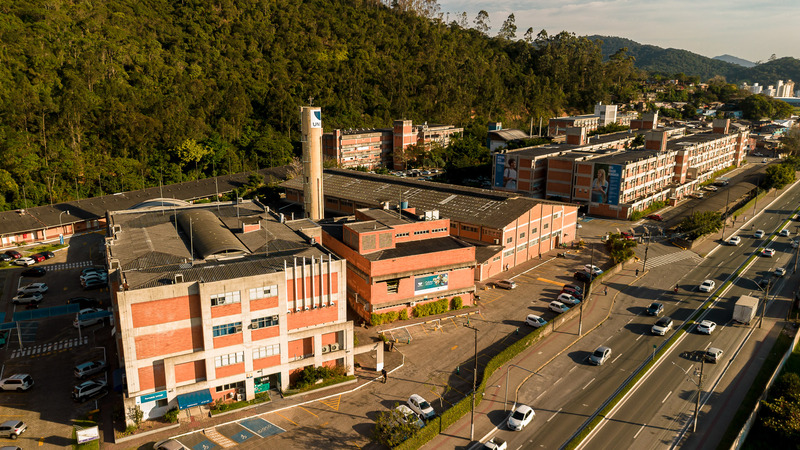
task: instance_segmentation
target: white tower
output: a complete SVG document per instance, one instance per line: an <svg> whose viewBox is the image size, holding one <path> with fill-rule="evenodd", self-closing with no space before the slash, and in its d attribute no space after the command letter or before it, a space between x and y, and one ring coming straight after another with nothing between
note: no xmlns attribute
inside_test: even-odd
<svg viewBox="0 0 800 450"><path fill-rule="evenodd" d="M320 107L301 107L301 133L304 194L304 208L305 216L316 222L324 217L323 207L324 209L322 178L322 135L321 112Z"/></svg>

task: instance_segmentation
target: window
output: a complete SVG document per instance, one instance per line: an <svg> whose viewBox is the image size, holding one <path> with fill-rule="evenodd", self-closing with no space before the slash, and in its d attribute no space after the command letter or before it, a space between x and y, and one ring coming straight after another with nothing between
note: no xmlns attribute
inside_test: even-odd
<svg viewBox="0 0 800 450"><path fill-rule="evenodd" d="M267 286L255 288L249 290L249 299L252 300L270 297L278 295L277 285L270 285L272 286Z"/></svg>
<svg viewBox="0 0 800 450"><path fill-rule="evenodd" d="M410 236L408 232L404 232L402 233L398 233L394 236L397 238Z"/></svg>
<svg viewBox="0 0 800 450"><path fill-rule="evenodd" d="M156 401L156 407L167 407L169 402L169 400L167 399L161 399Z"/></svg>
<svg viewBox="0 0 800 450"><path fill-rule="evenodd" d="M532 227L531 230L531 234L533 234L537 233L538 229L537 227Z"/></svg>
<svg viewBox="0 0 800 450"><path fill-rule="evenodd" d="M229 354L217 356L215 358L215 367L222 367L244 362L244 352L238 352Z"/></svg>
<svg viewBox="0 0 800 450"><path fill-rule="evenodd" d="M504 257L508 257L514 254L514 249L512 249L505 251L503 254Z"/></svg>
<svg viewBox="0 0 800 450"><path fill-rule="evenodd" d="M525 232L521 232L523 233L520 233L519 238L522 239L525 237Z"/></svg>
<svg viewBox="0 0 800 450"><path fill-rule="evenodd" d="M511 243L513 241L513 237L509 237L508 239L507 237L506 243Z"/></svg>
<svg viewBox="0 0 800 450"><path fill-rule="evenodd" d="M501 257L500 256L496 256L493 258L493 262L499 261Z"/></svg>
<svg viewBox="0 0 800 450"><path fill-rule="evenodd" d="M254 329L267 328L265 327L277 326L279 323L279 316L267 316L269 317L264 317L253 319L251 321L251 328Z"/></svg>
<svg viewBox="0 0 800 450"><path fill-rule="evenodd" d="M211 300L211 306L216 306L235 303L240 303L240 294L239 290L234 292L231 292L219 294L213 294L210 296Z"/></svg>
<svg viewBox="0 0 800 450"><path fill-rule="evenodd" d="M447 231L447 228L437 228L432 230L432 233L445 232Z"/></svg>
<svg viewBox="0 0 800 450"><path fill-rule="evenodd" d="M553 218L556 219L560 217L561 213L560 211L553 213Z"/></svg>
<svg viewBox="0 0 800 450"><path fill-rule="evenodd" d="M428 234L429 232L429 230L417 230L419 231L414 231L414 234L415 236L418 235Z"/></svg>
<svg viewBox="0 0 800 450"><path fill-rule="evenodd" d="M234 389L244 389L245 386L244 381L239 381L241 382L230 383L215 387L216 392L220 392L229 390Z"/></svg>
<svg viewBox="0 0 800 450"><path fill-rule="evenodd" d="M235 323L213 326L213 337L218 337L242 332L242 322L235 322Z"/></svg>
<svg viewBox="0 0 800 450"><path fill-rule="evenodd" d="M549 224L548 223L544 223L546 224L543 224L543 230L545 230L549 228Z"/></svg>
<svg viewBox="0 0 800 450"><path fill-rule="evenodd" d="M399 279L394 279L390 280L387 280L387 293L398 293L399 287Z"/></svg>
<svg viewBox="0 0 800 450"><path fill-rule="evenodd" d="M269 345L253 349L253 359L260 359L280 354L280 344L272 344L274 345Z"/></svg>

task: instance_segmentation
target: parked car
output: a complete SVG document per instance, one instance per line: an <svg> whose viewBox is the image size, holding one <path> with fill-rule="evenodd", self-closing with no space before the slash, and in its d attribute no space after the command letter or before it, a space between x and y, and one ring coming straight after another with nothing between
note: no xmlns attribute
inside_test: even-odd
<svg viewBox="0 0 800 450"><path fill-rule="evenodd" d="M714 288L716 283L712 280L706 280L699 286L699 290L702 292L711 292Z"/></svg>
<svg viewBox="0 0 800 450"><path fill-rule="evenodd" d="M595 275L593 275L584 271L578 271L574 273L574 277L576 280L589 283L590 282L595 278Z"/></svg>
<svg viewBox="0 0 800 450"><path fill-rule="evenodd" d="M604 271L597 266L589 264L588 264L584 266L584 270L587 272L592 274L596 276L602 274L603 272Z"/></svg>
<svg viewBox="0 0 800 450"><path fill-rule="evenodd" d="M102 309L96 308L88 308L80 310L77 314L73 322L74 328L90 326L98 323L102 323L103 318L93 318L89 319L83 318L80 317L89 314L103 311Z"/></svg>
<svg viewBox="0 0 800 450"><path fill-rule="evenodd" d="M0 390L7 391L25 391L29 389L34 385L34 381L32 377L28 374L16 374L0 380Z"/></svg>
<svg viewBox="0 0 800 450"><path fill-rule="evenodd" d="M80 278L81 284L84 285L90 281L96 280L100 280L104 282L107 281L108 277L107 273L103 272L93 272L86 275L82 275Z"/></svg>
<svg viewBox="0 0 800 450"><path fill-rule="evenodd" d="M754 234L754 238L763 238L765 233L764 230L758 229Z"/></svg>
<svg viewBox="0 0 800 450"><path fill-rule="evenodd" d="M552 301L549 305L550 310L559 314L567 311L570 309L564 303L557 301Z"/></svg>
<svg viewBox="0 0 800 450"><path fill-rule="evenodd" d="M67 304L78 304L81 309L94 308L98 308L102 306L102 302L98 300L93 298L83 297L74 297L67 300Z"/></svg>
<svg viewBox="0 0 800 450"><path fill-rule="evenodd" d="M706 350L705 357L706 362L712 363L716 363L720 360L723 353L723 350L713 347L711 347Z"/></svg>
<svg viewBox="0 0 800 450"><path fill-rule="evenodd" d="M408 424L414 425L418 428L424 427L424 423L421 418L406 405L400 405L395 408L401 415L401 420Z"/></svg>
<svg viewBox="0 0 800 450"><path fill-rule="evenodd" d="M581 303L581 301L575 297L569 294L565 293L560 293L562 294L559 294L556 300L565 304L572 305L577 305Z"/></svg>
<svg viewBox="0 0 800 450"><path fill-rule="evenodd" d="M82 402L92 397L105 393L107 389L106 381L100 380L90 380L73 387L72 398L78 402Z"/></svg>
<svg viewBox="0 0 800 450"><path fill-rule="evenodd" d="M21 258L22 256L22 254L17 251L13 250L9 250L4 253L9 256L13 259L15 260Z"/></svg>
<svg viewBox="0 0 800 450"><path fill-rule="evenodd" d="M531 314L529 314L526 318L525 323L526 321L526 324L535 327L533 328L538 328L546 324L548 322L541 317L537 315Z"/></svg>
<svg viewBox="0 0 800 450"><path fill-rule="evenodd" d="M632 233L626 231L622 231L624 232L621 232L621 235L624 240L633 240L635 239L635 235Z"/></svg>
<svg viewBox="0 0 800 450"><path fill-rule="evenodd" d="M432 407L424 398L416 394L412 394L407 402L408 406L425 421L428 421L432 419L436 416L436 413Z"/></svg>
<svg viewBox="0 0 800 450"><path fill-rule="evenodd" d="M504 280L499 280L493 284L497 287L510 290L516 288L516 283L512 280L506 279L502 279Z"/></svg>
<svg viewBox="0 0 800 450"><path fill-rule="evenodd" d="M697 326L697 332L699 333L711 335L716 327L716 323L708 320L702 320Z"/></svg>
<svg viewBox="0 0 800 450"><path fill-rule="evenodd" d="M46 273L46 269L42 267L34 267L25 270L21 272L21 276L26 277L40 277L45 275Z"/></svg>
<svg viewBox="0 0 800 450"><path fill-rule="evenodd" d="M48 291L48 287L46 283L32 283L27 285L23 286L18 289L18 294L37 293L45 293Z"/></svg>
<svg viewBox="0 0 800 450"><path fill-rule="evenodd" d="M49 251L44 251L39 253L47 259L50 259L55 257L55 255L53 252Z"/></svg>
<svg viewBox="0 0 800 450"><path fill-rule="evenodd" d="M727 241L729 245L731 245L738 246L741 242L741 238L738 236L731 236Z"/></svg>
<svg viewBox="0 0 800 450"><path fill-rule="evenodd" d="M107 273L107 271L104 267L96 266L85 267L81 272L81 276L85 275L90 273L99 272Z"/></svg>
<svg viewBox="0 0 800 450"><path fill-rule="evenodd" d="M579 300L583 300L583 295L580 293L572 289L568 288L563 288L560 294L567 294L572 296L578 299Z"/></svg>
<svg viewBox="0 0 800 450"><path fill-rule="evenodd" d="M83 286L84 290L88 290L99 289L107 286L107 280L103 279L92 279L87 281L83 284Z"/></svg>
<svg viewBox="0 0 800 450"><path fill-rule="evenodd" d="M659 319L652 327L651 330L654 335L658 335L663 336L672 328L673 322L670 317L664 316Z"/></svg>
<svg viewBox="0 0 800 450"><path fill-rule="evenodd" d="M509 416L507 423L509 429L516 431L520 431L531 422L535 414L534 410L528 406L523 404L516 406Z"/></svg>
<svg viewBox="0 0 800 450"><path fill-rule="evenodd" d="M791 244L793 249L797 249L800 244L800 238L796 238L792 240Z"/></svg>
<svg viewBox="0 0 800 450"><path fill-rule="evenodd" d="M714 192L718 191L718 188L716 186L712 185L709 185L704 188L708 191Z"/></svg>
<svg viewBox="0 0 800 450"><path fill-rule="evenodd" d="M650 305L646 310L646 314L653 316L657 316L661 314L663 312L664 308L663 304L659 302L654 302L650 304Z"/></svg>
<svg viewBox="0 0 800 450"><path fill-rule="evenodd" d="M790 236L790 232L789 230L785 228L786 229L781 230L779 234L782 237L788 237Z"/></svg>
<svg viewBox="0 0 800 450"><path fill-rule="evenodd" d="M652 220L659 221L663 221L663 219L661 215L659 214L650 214L652 215L648 215L647 218Z"/></svg>
<svg viewBox="0 0 800 450"><path fill-rule="evenodd" d="M785 275L787 271L786 270L786 269L782 267L777 267L774 272L777 277L781 277Z"/></svg>
<svg viewBox="0 0 800 450"><path fill-rule="evenodd" d="M187 448L177 441L173 439L168 439L157 442L153 445L153 450L187 450Z"/></svg>
<svg viewBox="0 0 800 450"><path fill-rule="evenodd" d="M30 293L26 294L20 294L12 298L12 303L17 304L27 304L38 303L42 301L42 295L39 293Z"/></svg>
<svg viewBox="0 0 800 450"><path fill-rule="evenodd" d="M106 361L102 360L96 360L83 363L76 366L73 371L75 378L83 379L87 377L103 371L107 366Z"/></svg>
<svg viewBox="0 0 800 450"><path fill-rule="evenodd" d="M775 250L771 248L766 248L762 250L761 254L766 257L773 257L775 254Z"/></svg>
<svg viewBox="0 0 800 450"><path fill-rule="evenodd" d="M23 422L18 420L12 420L0 424L0 437L6 437L15 440L27 429L27 425Z"/></svg>
<svg viewBox="0 0 800 450"><path fill-rule="evenodd" d="M577 284L576 284L569 283L564 285L562 289L571 289L578 292L578 293L583 294L583 287Z"/></svg>
<svg viewBox="0 0 800 450"><path fill-rule="evenodd" d="M610 356L612 351L610 347L604 346L600 346L590 355L588 359L590 363L598 366L603 364Z"/></svg>
<svg viewBox="0 0 800 450"><path fill-rule="evenodd" d="M34 264L38 261L30 257L22 257L14 261L14 265L25 266L27 267Z"/></svg>

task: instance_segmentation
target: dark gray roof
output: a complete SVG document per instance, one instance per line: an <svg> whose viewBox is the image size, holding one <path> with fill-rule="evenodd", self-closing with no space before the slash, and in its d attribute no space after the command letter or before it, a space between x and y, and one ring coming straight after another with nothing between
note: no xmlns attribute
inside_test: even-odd
<svg viewBox="0 0 800 450"><path fill-rule="evenodd" d="M626 164L653 157L662 152L656 150L630 150L599 157L593 160L595 163L610 164Z"/></svg>
<svg viewBox="0 0 800 450"><path fill-rule="evenodd" d="M372 174L351 170L329 169L324 171L323 180L325 195L357 202L371 207L380 208L382 202L386 201L395 206L401 201L408 201L411 208L415 208L418 215L427 211L438 210L441 217L460 222L501 229L535 206L543 203L547 204L566 205L561 202L521 197L517 194L414 180L387 175ZM280 184L282 187L303 191L302 181L299 176Z"/></svg>
<svg viewBox="0 0 800 450"><path fill-rule="evenodd" d="M219 254L246 253L247 249L217 217L213 212L206 209L193 209L181 211L176 217L179 224L185 234L191 234L191 242L201 258L205 259Z"/></svg>
<svg viewBox="0 0 800 450"><path fill-rule="evenodd" d="M528 134L520 130L516 129L503 129L499 130L489 131L489 135L502 140L506 141L510 141L518 139L526 139L531 137Z"/></svg>

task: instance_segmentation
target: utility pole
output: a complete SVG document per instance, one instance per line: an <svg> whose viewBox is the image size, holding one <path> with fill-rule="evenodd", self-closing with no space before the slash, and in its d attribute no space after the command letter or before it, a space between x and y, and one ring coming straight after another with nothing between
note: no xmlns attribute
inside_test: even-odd
<svg viewBox="0 0 800 450"><path fill-rule="evenodd" d="M698 388L696 402L694 420L693 429L693 433L696 432L699 413L700 399L702 392L703 375L705 358L701 359L701 368L698 382L697 384Z"/></svg>
<svg viewBox="0 0 800 450"><path fill-rule="evenodd" d="M465 324L465 327L474 330L474 342L475 352L474 356L475 362L473 377L472 399L471 412L470 435L470 441L474 440L474 414L476 394L477 368L478 367L477 360L477 343L478 329Z"/></svg>
<svg viewBox="0 0 800 450"><path fill-rule="evenodd" d="M579 317L579 336L582 336L582 320L583 306L586 301L588 301L591 289L591 284L594 277L594 274L591 270L587 279L590 281L584 283L584 294L583 299L580 304ZM594 267L593 262L594 252L594 243L591 243L591 264L592 270Z"/></svg>
<svg viewBox="0 0 800 450"><path fill-rule="evenodd" d="M765 314L765 310L767 305L768 295L771 283L772 282L768 282L764 291L764 297L762 309L760 318L758 328L762 328L763 319Z"/></svg>
<svg viewBox="0 0 800 450"><path fill-rule="evenodd" d="M729 200L730 196L730 187L728 187L727 191L727 195L725 212L723 218L722 241L723 240L724 242L725 238L725 230L728 213Z"/></svg>
<svg viewBox="0 0 800 450"><path fill-rule="evenodd" d="M644 260L643 265L643 270L641 271L645 272L646 270L646 266L649 248L650 239L651 237L650 233L648 233L647 242L645 252ZM723 235L724 237L724 232Z"/></svg>

